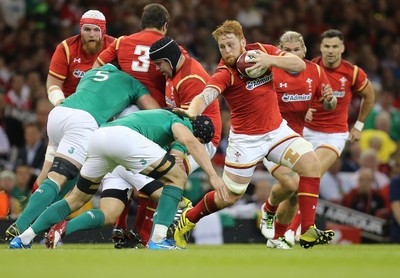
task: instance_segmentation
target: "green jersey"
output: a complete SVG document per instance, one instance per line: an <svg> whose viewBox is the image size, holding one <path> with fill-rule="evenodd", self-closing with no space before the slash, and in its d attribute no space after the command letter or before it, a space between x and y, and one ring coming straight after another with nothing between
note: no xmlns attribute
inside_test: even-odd
<svg viewBox="0 0 400 278"><path fill-rule="evenodd" d="M180 123L186 126L189 130L193 132L192 125L188 118L181 117L167 110L159 109L152 110L144 110L136 112L116 120L104 124L100 127L115 126L124 126L136 131L162 147L166 147L175 141L175 139L171 128L173 124ZM186 153L188 149L179 144L174 146L174 148Z"/></svg>
<svg viewBox="0 0 400 278"><path fill-rule="evenodd" d="M64 100L60 106L83 110L91 114L95 119L99 125L104 123L130 105L135 103L142 96L149 93L146 87L137 80L126 73L117 69L117 68L109 63L99 68L89 70L82 78L77 87L76 92Z"/></svg>

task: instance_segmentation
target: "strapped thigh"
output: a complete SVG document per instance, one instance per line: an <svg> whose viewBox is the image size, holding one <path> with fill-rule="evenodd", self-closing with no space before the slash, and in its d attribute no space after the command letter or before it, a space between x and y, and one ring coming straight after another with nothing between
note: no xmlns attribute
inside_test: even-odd
<svg viewBox="0 0 400 278"><path fill-rule="evenodd" d="M163 158L159 165L152 171L151 171L147 176L151 177L155 179L158 179L166 174L175 164L175 158L174 156L167 153Z"/></svg>

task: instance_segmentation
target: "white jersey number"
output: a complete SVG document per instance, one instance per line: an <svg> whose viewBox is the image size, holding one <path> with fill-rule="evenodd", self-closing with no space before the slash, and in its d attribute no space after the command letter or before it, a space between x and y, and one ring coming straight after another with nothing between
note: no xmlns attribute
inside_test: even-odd
<svg viewBox="0 0 400 278"><path fill-rule="evenodd" d="M92 80L96 81L100 81L99 82L107 80L110 77L106 74L109 72L105 71L97 71L95 75L97 76Z"/></svg>
<svg viewBox="0 0 400 278"><path fill-rule="evenodd" d="M150 64L149 51L150 47L148 46L142 45L138 45L135 47L134 54L137 55L138 55L138 61L132 61L132 65L131 67L132 71L143 72L148 72Z"/></svg>

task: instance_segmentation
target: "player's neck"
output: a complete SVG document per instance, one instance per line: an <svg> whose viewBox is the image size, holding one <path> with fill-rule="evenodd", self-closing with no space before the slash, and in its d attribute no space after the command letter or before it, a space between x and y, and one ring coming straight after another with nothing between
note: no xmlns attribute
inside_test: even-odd
<svg viewBox="0 0 400 278"><path fill-rule="evenodd" d="M328 62L324 60L323 59L323 63L326 68L333 69L337 68L340 64L341 63L341 59L339 59L339 60L332 63Z"/></svg>
<svg viewBox="0 0 400 278"><path fill-rule="evenodd" d="M147 31L151 31L159 33L163 35L164 36L166 35L166 31L158 29L159 28L146 28L143 30Z"/></svg>

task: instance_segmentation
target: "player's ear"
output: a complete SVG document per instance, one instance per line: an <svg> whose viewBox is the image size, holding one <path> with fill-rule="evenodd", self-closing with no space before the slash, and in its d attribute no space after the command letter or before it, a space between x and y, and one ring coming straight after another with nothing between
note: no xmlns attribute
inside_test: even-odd
<svg viewBox="0 0 400 278"><path fill-rule="evenodd" d="M243 49L244 47L245 49L246 43L246 39L244 38L243 37L240 41L240 43Z"/></svg>

